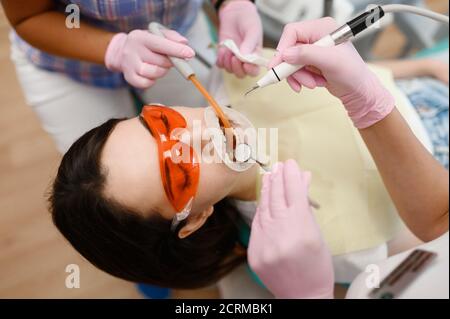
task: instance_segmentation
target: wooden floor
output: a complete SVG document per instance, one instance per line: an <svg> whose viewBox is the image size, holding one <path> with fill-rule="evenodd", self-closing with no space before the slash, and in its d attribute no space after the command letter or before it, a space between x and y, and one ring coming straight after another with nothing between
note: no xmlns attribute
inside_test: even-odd
<svg viewBox="0 0 450 319"><path fill-rule="evenodd" d="M60 158L51 140L41 128L35 115L26 105L9 58L8 24L0 7L0 188L0 298L140 298L134 285L107 275L97 270L78 255L64 240L52 225L46 206L45 197L52 179L55 174ZM69 263L79 265L81 272L81 287L77 289L69 289L65 287L66 267ZM217 297L216 291L178 291L174 297ZM394 55L400 35L391 30L395 36L384 40L386 48L379 51ZM448 0L430 0L431 4L442 11L448 10Z"/></svg>
<svg viewBox="0 0 450 319"><path fill-rule="evenodd" d="M132 284L116 279L97 270L78 255L63 239L52 225L46 206L45 197L52 178L56 171L60 157L51 140L42 130L34 113L26 105L17 81L13 67L9 59L8 25L2 11L0 14L0 180L0 298L75 298L79 297L136 298L140 296ZM65 269L68 264L79 264L81 289L66 289L65 282L66 274Z"/></svg>

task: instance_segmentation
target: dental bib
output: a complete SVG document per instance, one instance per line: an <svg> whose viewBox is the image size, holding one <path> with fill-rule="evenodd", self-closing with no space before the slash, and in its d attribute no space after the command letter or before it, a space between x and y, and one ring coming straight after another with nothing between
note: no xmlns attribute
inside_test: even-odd
<svg viewBox="0 0 450 319"><path fill-rule="evenodd" d="M252 95L243 97L246 88L251 87L257 78L240 79L221 71L226 92L216 91L219 103L230 103L234 109L245 115L256 128L278 128L278 158L273 160L284 161L288 159L296 159L301 168L312 172L312 181L309 195L321 205L320 210L315 210L315 215L325 239L333 255L345 254L372 248L385 243L394 237L402 227L402 223L385 188L372 158L358 132L352 125L341 102L323 89L309 90L305 87L300 94L293 92L285 81L260 90ZM372 68L382 82L395 96L399 110L408 122L413 118L417 123L417 114L412 114L410 109L406 107L404 97L397 89L389 71L379 68ZM274 50L264 50L265 57L273 56ZM256 186L260 188L261 182Z"/></svg>

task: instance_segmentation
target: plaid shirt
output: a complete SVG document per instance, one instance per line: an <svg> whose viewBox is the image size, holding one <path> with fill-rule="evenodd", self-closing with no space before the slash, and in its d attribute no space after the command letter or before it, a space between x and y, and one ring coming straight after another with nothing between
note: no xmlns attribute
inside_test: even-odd
<svg viewBox="0 0 450 319"><path fill-rule="evenodd" d="M183 34L193 25L203 0L54 0L57 6L57 10L64 13L67 5L72 3L79 5L82 21L112 32L129 32L135 29L147 29L148 23L152 21L159 22ZM50 71L63 73L73 79L86 84L106 88L117 88L127 85L122 74L108 71L104 66L87 62L59 57L44 52L31 46L13 32L13 41L26 55L31 62L40 68Z"/></svg>

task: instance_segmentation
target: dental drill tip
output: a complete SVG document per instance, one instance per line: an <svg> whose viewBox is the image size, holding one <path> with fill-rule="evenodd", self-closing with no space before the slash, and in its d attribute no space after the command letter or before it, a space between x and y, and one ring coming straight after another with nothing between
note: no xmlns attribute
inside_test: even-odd
<svg viewBox="0 0 450 319"><path fill-rule="evenodd" d="M250 94L252 92L259 88L259 86L257 85L253 87L248 91L246 92L244 96L246 96Z"/></svg>

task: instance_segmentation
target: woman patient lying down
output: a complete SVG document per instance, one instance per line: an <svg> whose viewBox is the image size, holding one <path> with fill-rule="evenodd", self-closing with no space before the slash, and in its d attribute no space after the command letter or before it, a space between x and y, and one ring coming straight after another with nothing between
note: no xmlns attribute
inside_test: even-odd
<svg viewBox="0 0 450 319"><path fill-rule="evenodd" d="M94 265L110 274L127 280L174 288L196 288L212 284L229 272L246 259L245 254L238 241L238 212L227 199L232 198L250 201L256 199L255 186L258 170L256 165L244 172L237 173L220 163L200 163L200 173L190 215L178 224L175 229L171 229L172 221L177 212L171 204L163 185L160 167L158 139L155 139L144 121L137 117L125 120L113 119L87 133L76 142L64 156L54 183L50 202L54 224L76 249ZM179 113L186 120L187 130L191 130L193 121L198 120L204 125L204 108L193 108L175 107L170 109ZM174 186L182 196L192 181L186 176Z"/></svg>

